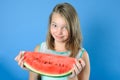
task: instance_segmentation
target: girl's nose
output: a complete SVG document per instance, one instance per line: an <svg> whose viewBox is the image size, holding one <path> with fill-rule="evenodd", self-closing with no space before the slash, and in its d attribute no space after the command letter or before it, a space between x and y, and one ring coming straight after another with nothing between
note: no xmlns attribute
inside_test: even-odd
<svg viewBox="0 0 120 80"><path fill-rule="evenodd" d="M57 31L58 34L62 34L62 28L59 27Z"/></svg>

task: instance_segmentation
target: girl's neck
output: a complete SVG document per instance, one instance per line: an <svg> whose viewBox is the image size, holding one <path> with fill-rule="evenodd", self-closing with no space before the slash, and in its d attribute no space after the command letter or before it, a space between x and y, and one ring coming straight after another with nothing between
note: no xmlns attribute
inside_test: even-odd
<svg viewBox="0 0 120 80"><path fill-rule="evenodd" d="M62 52L67 51L65 47L65 43L63 43L55 42L55 50L59 52Z"/></svg>

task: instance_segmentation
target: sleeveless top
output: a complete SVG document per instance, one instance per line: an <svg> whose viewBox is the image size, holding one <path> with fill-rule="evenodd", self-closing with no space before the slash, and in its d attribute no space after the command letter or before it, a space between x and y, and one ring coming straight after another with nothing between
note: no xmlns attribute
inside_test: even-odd
<svg viewBox="0 0 120 80"><path fill-rule="evenodd" d="M70 55L70 51L62 52L58 52L54 50L48 49L46 43L47 42L43 42L40 46L40 47L39 51L42 52L46 53L55 54L66 56L69 56ZM67 77L68 76L62 77L57 77L59 78L55 77L52 77L41 75L41 80L68 80ZM83 47L79 52L76 57L76 59L80 59L78 58L82 57L83 52L84 54L85 49Z"/></svg>

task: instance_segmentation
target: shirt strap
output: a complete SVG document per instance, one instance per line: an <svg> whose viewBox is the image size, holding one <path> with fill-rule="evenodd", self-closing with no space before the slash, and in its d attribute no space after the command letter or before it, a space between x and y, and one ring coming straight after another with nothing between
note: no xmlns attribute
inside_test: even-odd
<svg viewBox="0 0 120 80"><path fill-rule="evenodd" d="M43 51L46 43L44 42L43 41L40 45L39 51Z"/></svg>
<svg viewBox="0 0 120 80"><path fill-rule="evenodd" d="M82 56L85 51L85 49L83 47L81 51L80 57L82 57Z"/></svg>
<svg viewBox="0 0 120 80"><path fill-rule="evenodd" d="M83 47L80 51L79 49L79 52L77 56L75 57L78 59L82 57L84 52L86 51Z"/></svg>

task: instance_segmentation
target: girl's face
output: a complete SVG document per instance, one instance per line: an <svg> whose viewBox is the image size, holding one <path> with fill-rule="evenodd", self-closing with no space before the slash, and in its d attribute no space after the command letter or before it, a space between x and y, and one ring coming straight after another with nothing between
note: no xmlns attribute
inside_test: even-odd
<svg viewBox="0 0 120 80"><path fill-rule="evenodd" d="M53 13L51 22L50 26L50 30L51 34L56 42L64 42L68 39L68 35L67 26L65 19L59 14L57 13Z"/></svg>

